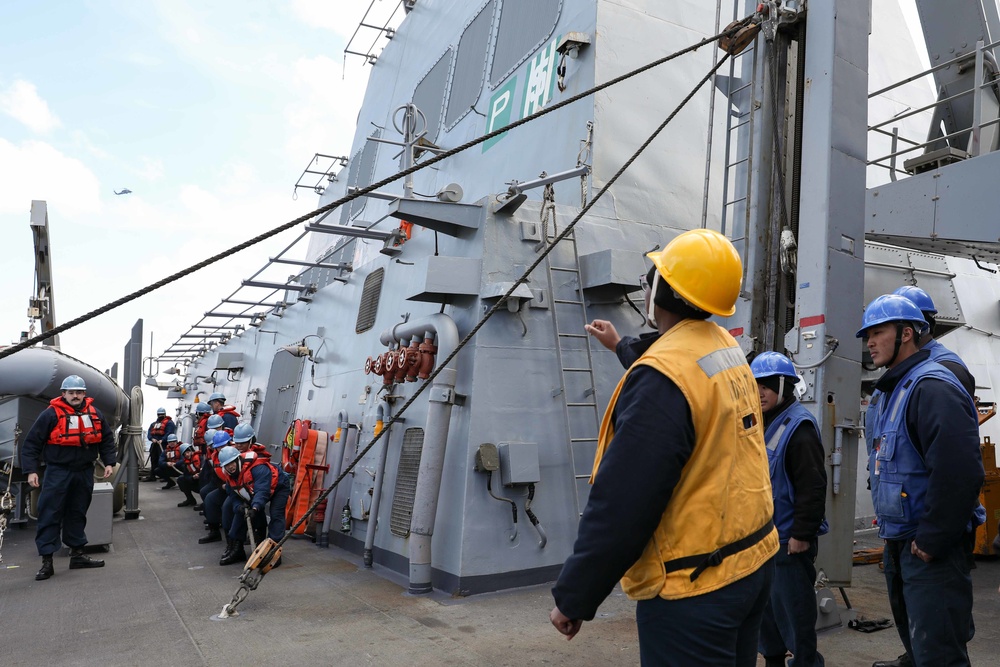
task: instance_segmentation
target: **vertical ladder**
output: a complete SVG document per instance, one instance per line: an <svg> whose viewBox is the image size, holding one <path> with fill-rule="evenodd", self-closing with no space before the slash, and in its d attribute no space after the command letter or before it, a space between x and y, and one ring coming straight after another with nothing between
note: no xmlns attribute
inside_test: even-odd
<svg viewBox="0 0 1000 667"><path fill-rule="evenodd" d="M754 129L753 94L755 89L757 42L755 41L742 52L729 59L728 89L725 93L728 107L723 180L723 202L721 224L721 232L737 239L745 232L741 229L736 229L737 220L746 220L749 213L749 198L753 152L752 138ZM743 4L740 0L733 0L732 20L736 20Z"/></svg>
<svg viewBox="0 0 1000 667"><path fill-rule="evenodd" d="M583 512L590 490L589 480L596 450L601 417L598 408L589 335L584 330L584 325L589 323L582 287L578 249L574 230L547 256L546 267L550 307L556 339L557 358L560 370L560 386L552 392L553 397L561 394L575 488L578 514ZM555 204L548 208L551 213L551 233L542 224L544 245L550 245L558 234L555 222ZM543 200L543 217L550 201Z"/></svg>

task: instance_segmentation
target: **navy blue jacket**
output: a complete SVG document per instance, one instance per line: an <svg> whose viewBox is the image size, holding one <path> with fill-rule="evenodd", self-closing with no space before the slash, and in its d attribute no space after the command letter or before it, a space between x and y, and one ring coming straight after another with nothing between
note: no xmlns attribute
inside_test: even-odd
<svg viewBox="0 0 1000 667"><path fill-rule="evenodd" d="M105 466L115 466L117 451L114 435L108 422L100 411L94 408L102 427L102 439L98 446L81 447L52 445L48 444L49 436L58 423L58 418L54 409L50 405L39 415L26 436L21 451L21 467L24 474L38 473L41 462L67 468L76 472L92 468L99 455Z"/></svg>
<svg viewBox="0 0 1000 667"><path fill-rule="evenodd" d="M598 608L627 570L638 560L660 521L684 468L694 450L695 434L689 406L681 391L670 379L649 366L640 366L630 373L620 393L616 406L614 444L606 450L581 520L573 553L567 560L552 592L557 608L570 619L592 620ZM659 336L653 335L627 343L630 353L642 354Z"/></svg>
<svg viewBox="0 0 1000 667"><path fill-rule="evenodd" d="M914 539L921 550L935 557L941 557L961 542L970 518L969 509L977 505L984 474L979 444L978 419L968 394L939 379L929 378L916 384L908 403L906 415L906 426L911 440L930 472L925 500L925 510ZM916 353L885 373L875 385L887 395L884 400L891 400L890 395L898 383L914 365L928 359L930 354L926 349Z"/></svg>

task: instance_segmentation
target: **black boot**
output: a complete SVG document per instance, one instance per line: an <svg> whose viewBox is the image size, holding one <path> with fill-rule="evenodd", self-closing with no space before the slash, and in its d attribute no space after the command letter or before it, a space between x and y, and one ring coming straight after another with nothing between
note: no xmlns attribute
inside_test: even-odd
<svg viewBox="0 0 1000 667"><path fill-rule="evenodd" d="M203 510L203 503L197 503L192 509L197 512L202 512Z"/></svg>
<svg viewBox="0 0 1000 667"><path fill-rule="evenodd" d="M220 566L223 566L238 563L243 563L247 560L247 555L244 549L244 545L242 541L236 540L232 542L232 549L224 555L220 562Z"/></svg>
<svg viewBox="0 0 1000 667"><path fill-rule="evenodd" d="M765 667L786 667L785 656L776 657L776 656L769 657L765 655Z"/></svg>
<svg viewBox="0 0 1000 667"><path fill-rule="evenodd" d="M198 544L206 544L221 541L222 537L220 531L218 527L210 527L208 535L202 537L198 539Z"/></svg>
<svg viewBox="0 0 1000 667"><path fill-rule="evenodd" d="M912 667L913 664L912 660L907 653L905 653L892 660L877 661L873 663L873 667Z"/></svg>
<svg viewBox="0 0 1000 667"><path fill-rule="evenodd" d="M167 490L165 489L170 489L176 487L176 482L171 478L166 479L166 484L160 489Z"/></svg>
<svg viewBox="0 0 1000 667"><path fill-rule="evenodd" d="M45 580L51 577L54 573L53 563L51 554L42 556L42 565L40 570L36 574L35 579L38 581Z"/></svg>
<svg viewBox="0 0 1000 667"><path fill-rule="evenodd" d="M188 498L177 505L177 507L187 507L196 505L196 501L192 498Z"/></svg>
<svg viewBox="0 0 1000 667"><path fill-rule="evenodd" d="M220 557L220 565L221 561L229 557L233 549L234 543L228 536L225 538L226 542L226 548Z"/></svg>
<svg viewBox="0 0 1000 667"><path fill-rule="evenodd" d="M105 566L105 561L93 559L83 553L81 548L70 549L70 560L69 569L80 569L99 568Z"/></svg>

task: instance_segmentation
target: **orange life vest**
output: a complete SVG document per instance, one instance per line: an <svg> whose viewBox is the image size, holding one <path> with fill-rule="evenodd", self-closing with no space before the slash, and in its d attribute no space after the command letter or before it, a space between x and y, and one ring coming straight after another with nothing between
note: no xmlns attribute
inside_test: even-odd
<svg viewBox="0 0 1000 667"><path fill-rule="evenodd" d="M240 469L235 477L226 474L225 478L230 487L234 489L238 495L248 502L254 497L254 482L252 470L255 466L264 465L268 467L271 474L270 495L273 495L276 489L279 477L277 468L267 459L259 456L254 451L249 451L240 455L241 463Z"/></svg>
<svg viewBox="0 0 1000 667"><path fill-rule="evenodd" d="M79 411L71 406L61 396L51 400L50 405L57 415L57 423L49 435L48 443L53 445L66 446L90 446L99 444L103 440L102 425L101 420L93 406L93 398L87 397Z"/></svg>
<svg viewBox="0 0 1000 667"><path fill-rule="evenodd" d="M207 423L209 415L205 414L197 423L193 437L193 444L200 447L203 447L207 444L204 437L205 432L207 429Z"/></svg>
<svg viewBox="0 0 1000 667"><path fill-rule="evenodd" d="M189 458L183 456L178 467L182 469L187 473L193 475L199 473L201 468L200 452L194 451L192 456Z"/></svg>
<svg viewBox="0 0 1000 667"><path fill-rule="evenodd" d="M169 416L164 415L163 417L156 422L150 427L149 433L150 439L155 438L159 439L165 436L166 426L170 420Z"/></svg>
<svg viewBox="0 0 1000 667"><path fill-rule="evenodd" d="M173 463L180 460L179 443L173 442L165 445L164 453L167 463Z"/></svg>
<svg viewBox="0 0 1000 667"><path fill-rule="evenodd" d="M240 417L240 413L238 413L232 405L224 405L222 409L214 413L222 417L226 414L231 414L238 419Z"/></svg>

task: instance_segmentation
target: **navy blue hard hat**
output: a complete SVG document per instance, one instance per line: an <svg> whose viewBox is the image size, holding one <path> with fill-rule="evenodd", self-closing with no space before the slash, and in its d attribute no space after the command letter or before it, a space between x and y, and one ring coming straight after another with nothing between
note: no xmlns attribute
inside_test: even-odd
<svg viewBox="0 0 1000 667"><path fill-rule="evenodd" d="M906 285L895 290L894 294L902 296L908 299L912 302L924 313L929 313L934 316L938 312L931 298L927 292L916 286Z"/></svg>
<svg viewBox="0 0 1000 667"><path fill-rule="evenodd" d="M782 376L798 381L798 377L793 364L785 355L772 351L766 351L756 356L750 365L751 370L755 379L763 379L771 377Z"/></svg>
<svg viewBox="0 0 1000 667"><path fill-rule="evenodd" d="M918 332L928 326L923 314L915 303L906 297L895 294L886 294L875 298L865 309L862 322L862 327L856 332L856 337L861 338L870 327L889 322L910 322L918 325Z"/></svg>

